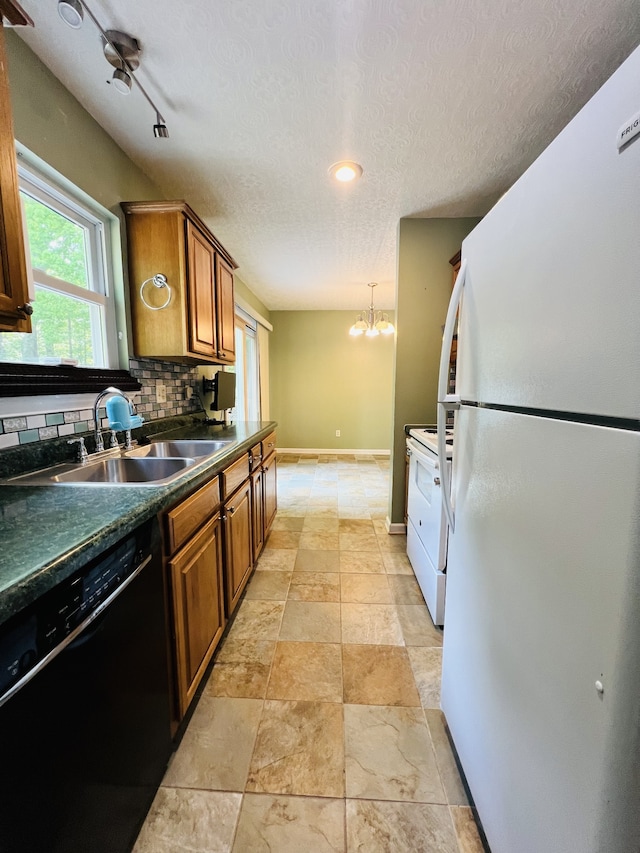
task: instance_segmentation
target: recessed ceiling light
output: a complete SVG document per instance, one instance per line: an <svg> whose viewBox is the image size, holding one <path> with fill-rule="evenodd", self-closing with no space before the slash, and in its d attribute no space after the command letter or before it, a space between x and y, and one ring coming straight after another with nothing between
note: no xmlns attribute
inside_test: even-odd
<svg viewBox="0 0 640 853"><path fill-rule="evenodd" d="M340 182L344 183L353 181L361 177L363 173L363 167L353 161L341 161L332 165L329 170L330 175Z"/></svg>

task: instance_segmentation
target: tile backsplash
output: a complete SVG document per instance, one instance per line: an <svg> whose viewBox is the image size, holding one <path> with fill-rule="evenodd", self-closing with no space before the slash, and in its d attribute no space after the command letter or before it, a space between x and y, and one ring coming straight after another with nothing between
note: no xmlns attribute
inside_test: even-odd
<svg viewBox="0 0 640 853"><path fill-rule="evenodd" d="M142 387L140 392L135 392L136 413L143 416L145 421L197 412L202 408L196 393L200 380L196 367L148 359L130 359L129 366L130 374L139 381ZM11 416L0 418L0 449L87 432L94 429L93 412L89 409L60 410L52 406L52 411L39 414L21 414L20 409L20 397L15 397L15 411ZM166 401L158 402L157 385L165 385ZM105 418L105 411L102 407L99 412L101 419ZM188 389L194 393L189 399ZM108 425L105 419L103 426Z"/></svg>

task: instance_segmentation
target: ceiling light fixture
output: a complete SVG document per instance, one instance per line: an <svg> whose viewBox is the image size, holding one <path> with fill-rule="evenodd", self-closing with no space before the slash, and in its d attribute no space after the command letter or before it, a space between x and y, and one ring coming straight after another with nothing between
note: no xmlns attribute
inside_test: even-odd
<svg viewBox="0 0 640 853"><path fill-rule="evenodd" d="M58 11L62 19L72 28L79 29L82 25L85 11L102 36L105 59L115 68L112 78L107 82L112 83L115 89L121 93L127 94L135 84L156 114L156 124L152 125L155 138L169 138L169 133L164 118L133 72L139 67L141 50L137 40L123 32L104 29L84 0L58 0Z"/></svg>
<svg viewBox="0 0 640 853"><path fill-rule="evenodd" d="M329 169L329 174L341 183L348 183L360 178L363 173L363 168L357 162L344 160L333 164Z"/></svg>
<svg viewBox="0 0 640 853"><path fill-rule="evenodd" d="M378 285L374 281L367 285L371 290L371 302L369 308L361 312L357 317L355 322L349 330L349 334L353 336L359 336L363 334L369 337L374 337L380 334L389 335L395 333L395 328L389 320L388 315L381 311L375 311L373 301L373 289Z"/></svg>
<svg viewBox="0 0 640 853"><path fill-rule="evenodd" d="M58 0L58 13L62 20L70 27L74 29L79 29L83 24L84 11L80 0Z"/></svg>

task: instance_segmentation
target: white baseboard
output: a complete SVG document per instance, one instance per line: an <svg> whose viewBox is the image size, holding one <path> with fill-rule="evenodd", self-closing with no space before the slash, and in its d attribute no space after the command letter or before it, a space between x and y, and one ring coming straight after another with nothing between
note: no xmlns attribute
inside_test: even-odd
<svg viewBox="0 0 640 853"><path fill-rule="evenodd" d="M277 453L282 454L309 455L365 455L390 456L390 449L333 449L305 448L287 448L277 447Z"/></svg>
<svg viewBox="0 0 640 853"><path fill-rule="evenodd" d="M390 522L388 515L385 519L385 526L388 534L393 535L406 534L406 525L403 523L394 523Z"/></svg>

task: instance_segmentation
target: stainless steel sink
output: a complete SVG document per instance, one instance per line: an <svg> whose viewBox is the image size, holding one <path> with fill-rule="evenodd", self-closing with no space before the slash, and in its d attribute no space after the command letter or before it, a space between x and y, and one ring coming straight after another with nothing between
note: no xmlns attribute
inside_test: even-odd
<svg viewBox="0 0 640 853"><path fill-rule="evenodd" d="M164 485L177 477L197 461L193 458L149 458L113 457L87 463L83 465L59 465L45 470L14 478L6 482L14 485L116 485L151 486Z"/></svg>
<svg viewBox="0 0 640 853"><path fill-rule="evenodd" d="M127 453L127 457L162 458L188 458L197 459L214 455L228 448L234 440L175 440L171 441L157 441L145 446L139 447Z"/></svg>

